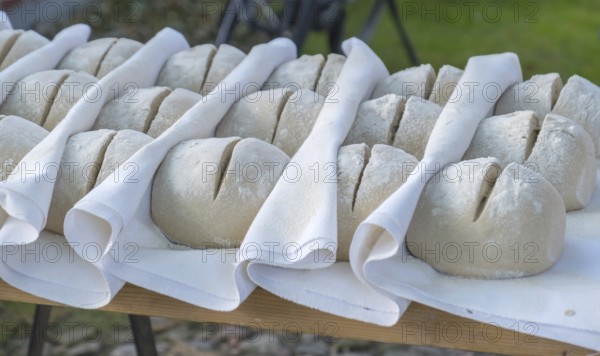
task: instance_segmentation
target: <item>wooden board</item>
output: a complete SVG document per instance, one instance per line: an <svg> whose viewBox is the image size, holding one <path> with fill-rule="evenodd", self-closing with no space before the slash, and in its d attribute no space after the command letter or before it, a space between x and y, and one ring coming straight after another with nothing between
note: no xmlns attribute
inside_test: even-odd
<svg viewBox="0 0 600 356"><path fill-rule="evenodd" d="M267 337L269 332L281 332L292 338L299 332L327 337L362 339L384 342L434 346L468 350L521 355L589 355L594 353L578 347L485 324L452 315L414 302L398 323L392 327L382 327L338 317L311 309L286 301L259 288L234 312L219 312L198 307L131 285L127 284L104 310L124 313L164 317L202 322L214 322L244 326L257 330L261 329L261 335ZM0 280L0 300L53 305L59 304L36 297L12 287Z"/></svg>

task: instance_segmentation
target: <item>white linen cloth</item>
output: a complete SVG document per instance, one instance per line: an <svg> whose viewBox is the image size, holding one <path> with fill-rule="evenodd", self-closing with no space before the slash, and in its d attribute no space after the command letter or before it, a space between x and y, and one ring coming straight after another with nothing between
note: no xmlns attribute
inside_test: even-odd
<svg viewBox="0 0 600 356"><path fill-rule="evenodd" d="M96 86L91 86L55 129L19 162L33 172L26 175L13 175L0 184L0 193L3 217L3 224L0 230L0 240L3 244L2 259L0 266L0 277L15 287L44 298L78 307L93 308L106 305L125 283L113 277L105 275L97 263L93 264L77 256L62 236L43 231L58 170L32 170L33 166L42 167L60 162L68 138L73 134L90 129L104 104L113 99L115 84L121 88L120 93L124 92L124 87L133 82L140 87L146 87L154 84L162 67L170 56L189 47L182 34L167 27L161 31L124 63L101 79ZM97 255L97 246L82 246L89 258L93 252ZM54 56L54 64L46 64L53 68L62 57L45 50L44 55ZM45 62L39 57L25 58L31 65ZM13 65L22 65L21 59Z"/></svg>
<svg viewBox="0 0 600 356"><path fill-rule="evenodd" d="M100 244L103 256L101 263L107 272L130 283L203 307L219 310L231 310L237 307L256 286L248 280L244 270L236 271L236 250L193 250L171 245L150 217L150 198L153 176L170 149L180 142L191 139L212 137L216 126L232 105L248 93L247 88L259 89L276 67L297 57L295 45L289 39L279 38L268 43L255 46L248 55L216 88L188 111L173 125L153 141L143 147L121 165L119 169L79 201L67 214L64 227L66 238L82 258L87 259L85 252L80 247L89 244ZM123 177L123 168L134 162L139 168L135 176L136 183L128 183L116 177ZM134 246L135 252L131 259L125 261L126 246Z"/></svg>
<svg viewBox="0 0 600 356"><path fill-rule="evenodd" d="M349 39L342 44L347 59L336 82L339 89L335 95L331 94L323 107L309 136L289 162L301 173L296 181L294 172L281 177L254 220L240 249L240 258L250 262L247 268L250 278L261 287L283 298L327 312L365 321L393 325L397 320L401 309L409 304L401 305L380 295L358 281L352 272L348 263L333 263L326 257L335 252L337 244L337 184L314 175L315 164L324 169L329 162L337 163L338 150L352 126L359 104L370 97L376 84L390 75L383 63L364 43L357 39Z"/></svg>

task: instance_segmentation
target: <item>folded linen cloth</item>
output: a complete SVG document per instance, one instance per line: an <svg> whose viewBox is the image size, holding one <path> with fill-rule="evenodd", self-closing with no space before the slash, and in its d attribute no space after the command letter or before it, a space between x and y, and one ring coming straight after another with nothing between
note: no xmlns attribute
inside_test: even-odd
<svg viewBox="0 0 600 356"><path fill-rule="evenodd" d="M6 218L0 230L0 237L3 244L2 259L0 266L0 277L15 287L44 298L82 308L96 308L107 304L125 283L110 275L105 275L100 266L97 245L81 246L89 260L84 260L77 254L62 236L43 230L53 190L57 172L49 170L37 170L31 174L11 177L5 182L0 183L0 192L4 198L2 205ZM99 81L97 86L91 86L84 97L78 101L59 125L24 157L19 164L24 164L28 167L44 167L60 161L64 150L65 143L72 134L90 129L104 104L113 98L115 83L122 88L132 82L142 87L153 85L163 65L172 54L190 47L180 33L168 28L160 32L127 61ZM62 58L56 55L55 66Z"/></svg>
<svg viewBox="0 0 600 356"><path fill-rule="evenodd" d="M81 246L97 243L102 249L103 258L101 262L106 271L123 280L190 303L217 310L231 310L237 307L255 287L245 275L245 271L236 269L236 250L193 250L180 246L171 245L150 217L150 196L154 174L169 150L182 141L213 136L215 128L232 104L250 93L239 88L259 88L277 66L296 57L296 47L289 39L279 38L268 43L255 46L248 55L217 87L183 115L180 119L156 139L141 148L106 179L83 198L67 213L64 226L65 236L79 255L84 259L88 258ZM125 167L133 163L140 169L135 173L135 183L128 183L117 178L126 176ZM136 249L132 260L121 258L128 253L125 246L132 246Z"/></svg>

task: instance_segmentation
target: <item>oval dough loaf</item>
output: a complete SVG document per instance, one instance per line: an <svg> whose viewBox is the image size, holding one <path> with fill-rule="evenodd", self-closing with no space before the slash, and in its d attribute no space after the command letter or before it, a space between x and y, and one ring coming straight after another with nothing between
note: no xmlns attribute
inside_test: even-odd
<svg viewBox="0 0 600 356"><path fill-rule="evenodd" d="M325 97L331 92L333 91L334 95L338 90L336 87L336 83L337 79L346 60L346 57L340 54L330 53L328 55L325 63L318 79L317 89L317 93Z"/></svg>
<svg viewBox="0 0 600 356"><path fill-rule="evenodd" d="M125 38L119 38L114 42L100 62L99 69L95 76L101 78L123 63L139 50L144 45L137 41Z"/></svg>
<svg viewBox="0 0 600 356"><path fill-rule="evenodd" d="M530 110L534 111L539 119L543 120L547 114L551 111L557 100L563 85L562 81L558 73L548 73L550 74L534 75L528 80L524 82L516 84L511 87L501 96L496 105L495 110L495 115L500 115L522 110Z"/></svg>
<svg viewBox="0 0 600 356"><path fill-rule="evenodd" d="M2 62L18 38L23 32L22 30L0 30L0 64Z"/></svg>
<svg viewBox="0 0 600 356"><path fill-rule="evenodd" d="M17 116L4 116L0 118L0 162L2 165L0 175L0 180L5 181L10 174L19 174L19 163L25 155L47 136L48 132L41 127L30 121Z"/></svg>
<svg viewBox="0 0 600 356"><path fill-rule="evenodd" d="M398 128L400 118L404 110L405 102L405 98L394 94L389 94L378 98L366 101L360 104L356 117L347 137L346 138L344 144L365 143L370 147L376 144L382 144L391 145Z"/></svg>
<svg viewBox="0 0 600 356"><path fill-rule="evenodd" d="M196 46L171 56L162 69L159 75L157 82L157 86L166 86L172 88L182 88L199 93L201 90L209 69L210 65L217 50L215 46L210 44Z"/></svg>
<svg viewBox="0 0 600 356"><path fill-rule="evenodd" d="M395 73L377 85L373 93L371 98L377 98L389 94L394 94L407 97L406 98L414 95L423 98L429 97L436 79L435 69L429 64L424 64L419 66L406 69Z"/></svg>
<svg viewBox="0 0 600 356"><path fill-rule="evenodd" d="M76 72L68 75L61 84L52 101L52 104L42 126L48 130L53 130L65 117L70 110L80 98L84 97L85 92L88 89L98 81L95 77L84 72ZM98 98L86 98L86 99L91 101L98 100Z"/></svg>
<svg viewBox="0 0 600 356"><path fill-rule="evenodd" d="M238 247L245 235L248 228L277 181L289 159L282 151L267 143L256 139L243 139L231 137L193 140L182 142L171 150L161 165L155 176L152 189L152 217L159 228L174 242L196 248L225 248Z"/></svg>
<svg viewBox="0 0 600 356"><path fill-rule="evenodd" d="M430 95L428 99L433 102L443 107L449 100L452 101L458 99L453 97L453 92L464 72L463 70L449 65L443 65L439 70Z"/></svg>
<svg viewBox="0 0 600 356"><path fill-rule="evenodd" d="M28 54L40 48L49 43L48 39L34 31L30 30L21 33L15 40L15 41L8 52L4 57L0 65L0 70L3 70L10 65L19 59Z"/></svg>
<svg viewBox="0 0 600 356"><path fill-rule="evenodd" d="M186 89L178 88L169 93L161 103L155 116L151 122L147 134L152 137L156 138L176 122L186 112L202 99L201 95Z"/></svg>
<svg viewBox="0 0 600 356"><path fill-rule="evenodd" d="M272 73L263 86L263 89L270 90L274 88L288 88L292 90L296 90L302 92L306 90L314 91L318 81L322 69L325 64L325 59L323 55L318 54L316 55L303 55L295 60L289 61L281 65Z"/></svg>
<svg viewBox="0 0 600 356"><path fill-rule="evenodd" d="M420 161L423 157L424 151L432 131L443 108L428 100L423 99L416 96L411 96L406 103L404 109L394 141L393 146L404 150L408 153L414 156Z"/></svg>
<svg viewBox="0 0 600 356"><path fill-rule="evenodd" d="M540 273L551 267L561 255L565 233L566 215L564 203L556 189L542 176L517 163L511 163L502 172L498 160L491 158L481 158L447 166L428 182L422 194L406 236L407 246L413 255L445 274L477 278L498 279L522 277Z"/></svg>
<svg viewBox="0 0 600 356"><path fill-rule="evenodd" d="M201 94L206 95L216 87L245 57L245 53L233 46L225 44L221 44L218 48L214 56L202 87Z"/></svg>
<svg viewBox="0 0 600 356"><path fill-rule="evenodd" d="M60 69L70 69L74 71L80 71L85 72L93 76L96 76L100 68L101 61L107 54L109 50L117 40L116 38L102 38L93 40L75 48L65 55L57 67Z"/></svg>
<svg viewBox="0 0 600 356"><path fill-rule="evenodd" d="M152 141L152 137L137 131L125 129L117 132L110 142L104 153L103 159L100 168L95 184L96 187L104 180L108 178L115 170L143 146ZM130 166L124 167L126 175L113 177L116 181L132 182L136 179L135 175L139 169L137 162L131 162Z"/></svg>

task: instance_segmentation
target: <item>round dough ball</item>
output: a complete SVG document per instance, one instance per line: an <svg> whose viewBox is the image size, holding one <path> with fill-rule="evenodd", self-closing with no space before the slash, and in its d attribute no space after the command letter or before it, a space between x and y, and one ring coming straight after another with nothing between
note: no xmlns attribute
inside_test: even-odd
<svg viewBox="0 0 600 356"><path fill-rule="evenodd" d="M86 194L94 187L106 149L116 132L112 130L97 130L78 133L70 137L66 145L61 161L59 174L54 188L47 219L46 229L57 234L63 234L63 224L66 213Z"/></svg>
<svg viewBox="0 0 600 356"><path fill-rule="evenodd" d="M103 107L93 127L94 130L102 128L116 130L129 129L141 132L145 132L149 129L151 121L154 119L162 102L170 93L170 89L165 87L150 87L140 89L136 88L133 92L127 92L121 97L111 101Z"/></svg>
<svg viewBox="0 0 600 356"><path fill-rule="evenodd" d="M442 273L473 278L498 279L523 277L540 273L551 267L562 254L566 220L565 206L559 193L543 176L517 163L511 163L502 172L498 160L491 158L481 158L449 165L429 180L422 194L406 236L407 246L411 253Z"/></svg>
<svg viewBox="0 0 600 356"><path fill-rule="evenodd" d="M528 80L514 85L507 90L499 99L495 108L495 115L499 115L506 114L521 110L530 110L534 111L539 119L543 120L546 115L550 113L557 100L563 85L562 81L558 73L548 73L550 74L534 75Z"/></svg>
<svg viewBox="0 0 600 356"><path fill-rule="evenodd" d="M404 109L394 141L393 146L404 150L408 153L414 156L419 160L423 159L424 152L428 141L432 131L443 108L430 101L412 95L406 102Z"/></svg>
<svg viewBox="0 0 600 356"><path fill-rule="evenodd" d="M186 89L178 88L169 93L161 103L155 116L151 122L147 134L152 137L156 138L176 122L186 112L202 99L201 95Z"/></svg>
<svg viewBox="0 0 600 356"><path fill-rule="evenodd" d="M47 130L51 131L65 118L67 114L79 99L83 97L87 89L88 89L98 81L95 77L84 72L78 72L74 73L71 73L63 80L53 98L52 104L44 121L43 125ZM88 98L91 100L97 100L97 98Z"/></svg>
<svg viewBox="0 0 600 356"><path fill-rule="evenodd" d="M137 41L125 38L119 38L112 45L101 61L95 77L101 78L123 63L139 50L144 45Z"/></svg>
<svg viewBox="0 0 600 356"><path fill-rule="evenodd" d="M200 92L207 74L210 65L216 52L216 47L210 44L196 46L171 56L162 69L159 75L157 82L157 86L166 86L172 88L183 88L195 92Z"/></svg>
<svg viewBox="0 0 600 356"><path fill-rule="evenodd" d="M457 99L452 97L453 92L464 72L463 70L449 65L443 65L439 70L436 80L435 80L431 94L428 99L433 102L443 107L449 100L453 101Z"/></svg>
<svg viewBox="0 0 600 356"><path fill-rule="evenodd" d="M197 248L230 248L239 246L258 211L275 185L289 159L282 151L271 145L257 139L221 138L212 138L185 141L173 148L166 157L156 174L153 182L151 207L153 220L169 239L177 243Z"/></svg>
<svg viewBox="0 0 600 356"><path fill-rule="evenodd" d="M302 91L307 90L314 91L318 81L321 70L325 63L324 55L318 54L316 55L303 55L295 60L289 61L279 66L271 75L263 85L263 89L284 88L288 88L292 90Z"/></svg>
<svg viewBox="0 0 600 356"><path fill-rule="evenodd" d="M406 69L395 73L378 84L375 89L371 98L378 98L387 94L394 94L407 97L416 96L421 98L425 98L429 97L436 79L435 69L429 64L424 64L419 66Z"/></svg>
<svg viewBox="0 0 600 356"><path fill-rule="evenodd" d="M0 180L5 181L11 173L18 174L19 170L19 163L24 156L48 135L48 131L32 122L17 116L4 116L0 118L0 162L2 165L0 173Z"/></svg>
<svg viewBox="0 0 600 356"><path fill-rule="evenodd" d="M221 44L218 48L216 53L213 58L207 75L202 87L201 94L206 95L210 92L246 57L245 53L233 46L225 44Z"/></svg>
<svg viewBox="0 0 600 356"><path fill-rule="evenodd" d="M75 48L65 55L57 67L60 69L70 69L77 72L81 71L89 74L93 76L96 76L100 68L101 61L107 54L109 50L117 40L116 38L102 38L90 41Z"/></svg>
<svg viewBox="0 0 600 356"><path fill-rule="evenodd" d="M331 92L335 94L338 90L336 86L337 79L346 60L346 57L339 54L331 53L327 55L327 58L319 77L317 87L317 93L325 97Z"/></svg>
<svg viewBox="0 0 600 356"><path fill-rule="evenodd" d="M289 97L281 113L273 141L273 144L283 150L288 156L292 157L297 151L305 140L309 135L324 104L325 97L311 91L303 90L302 93L296 92Z"/></svg>
<svg viewBox="0 0 600 356"><path fill-rule="evenodd" d="M580 209L586 206L592 198L596 185L597 168L592 139L580 125L573 121L555 114L547 114L530 156L527 160L528 165L537 171L555 187L563 198L567 211Z"/></svg>
<svg viewBox="0 0 600 356"><path fill-rule="evenodd" d="M365 143L370 147L376 144L384 144L391 145L398 128L400 118L404 110L405 102L405 98L394 94L389 94L378 98L366 101L359 106L356 118L343 144Z"/></svg>
<svg viewBox="0 0 600 356"><path fill-rule="evenodd" d="M94 186L98 186L104 180L111 176L114 171L142 147L152 141L151 137L143 133L137 131L125 129L117 132L104 152L104 156L100 168L100 170ZM136 162L131 162L130 166L124 167L126 171L126 176L122 177L115 177L116 180L121 180L126 182L135 179L135 174L139 169Z"/></svg>
<svg viewBox="0 0 600 356"><path fill-rule="evenodd" d="M532 151L536 140L539 129L538 119L533 111L518 111L510 114L490 117L481 121L474 136L469 147L463 156L463 160L467 160L484 157L494 157L498 159L501 167L506 167L509 163L514 162L523 164Z"/></svg>
<svg viewBox="0 0 600 356"><path fill-rule="evenodd" d="M4 57L0 65L0 70L3 70L13 63L17 61L17 60L49 43L49 40L43 36L32 30L30 30L21 33L16 39L8 52Z"/></svg>

